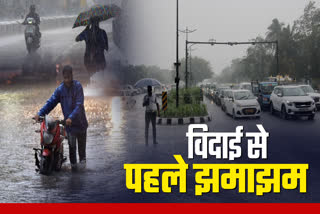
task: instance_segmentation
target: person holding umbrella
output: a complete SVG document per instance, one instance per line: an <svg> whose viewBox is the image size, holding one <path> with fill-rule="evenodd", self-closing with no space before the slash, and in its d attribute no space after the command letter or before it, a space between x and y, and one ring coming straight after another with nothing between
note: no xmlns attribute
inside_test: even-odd
<svg viewBox="0 0 320 214"><path fill-rule="evenodd" d="M95 5L88 10L80 13L77 18L73 26L75 28L81 26L86 26L85 30L80 33L76 38L76 42L83 41L83 39L86 43L86 49L84 59L84 63L88 71L92 73L103 70L106 66L106 61L104 55L104 50L108 51L109 48L108 43L108 39L107 35L105 31L99 27L99 22L102 21L119 16L121 9L117 6L113 4L109 5Z"/></svg>
<svg viewBox="0 0 320 214"><path fill-rule="evenodd" d="M146 107L145 116L145 142L147 146L148 144L148 133L150 121L151 121L153 132L153 144L158 144L158 142L156 140L156 122L157 112L159 117L160 115L160 111L158 102L155 94L152 94L152 86L150 85L149 84L147 88L148 94L144 96L143 103L143 107Z"/></svg>
<svg viewBox="0 0 320 214"><path fill-rule="evenodd" d="M86 43L86 48L84 58L84 63L87 69L90 73L98 72L99 71L103 71L106 66L106 62L104 54L104 50L108 51L109 48L108 43L108 39L107 35L105 31L99 27L99 19L94 17L90 19L90 25L87 26L84 31L81 32L76 38L76 42L83 41L83 39ZM91 24L91 29L90 27Z"/></svg>

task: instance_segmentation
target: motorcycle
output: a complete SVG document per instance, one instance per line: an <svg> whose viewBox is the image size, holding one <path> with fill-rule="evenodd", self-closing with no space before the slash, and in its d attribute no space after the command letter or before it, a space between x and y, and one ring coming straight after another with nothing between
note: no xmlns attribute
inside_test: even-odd
<svg viewBox="0 0 320 214"><path fill-rule="evenodd" d="M49 175L53 170L60 171L62 164L66 161L66 157L64 157L63 152L63 140L67 138L66 134L65 125L65 121L61 120L54 120L51 116L46 115L46 116L40 118L38 122L40 125L40 130L36 130L37 133L40 133L41 138L40 141L40 148L32 148L35 152L35 164L37 167L36 171L40 172L40 174Z"/></svg>
<svg viewBox="0 0 320 214"><path fill-rule="evenodd" d="M37 32L36 22L34 18L29 17L21 24L26 25L25 32L25 40L27 49L29 54L36 51L40 46L40 40L39 36Z"/></svg>

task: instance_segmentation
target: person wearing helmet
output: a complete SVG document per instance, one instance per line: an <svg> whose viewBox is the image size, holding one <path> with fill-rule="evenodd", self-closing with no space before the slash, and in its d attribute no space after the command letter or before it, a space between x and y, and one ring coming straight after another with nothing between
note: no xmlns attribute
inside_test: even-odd
<svg viewBox="0 0 320 214"><path fill-rule="evenodd" d="M36 28L37 37L39 38L41 37L40 28L39 30L40 21L40 17L36 12L36 7L35 5L31 5L30 8L30 10L26 17L24 21L24 23L26 23L28 18L33 18L35 20Z"/></svg>

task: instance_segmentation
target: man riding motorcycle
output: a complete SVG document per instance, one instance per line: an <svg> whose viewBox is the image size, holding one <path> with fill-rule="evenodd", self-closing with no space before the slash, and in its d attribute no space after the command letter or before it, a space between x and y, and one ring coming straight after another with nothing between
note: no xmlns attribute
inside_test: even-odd
<svg viewBox="0 0 320 214"><path fill-rule="evenodd" d="M39 27L40 23L40 18L38 14L36 13L36 9L35 5L31 5L30 8L30 10L25 19L23 23L23 24L27 24L27 19L29 18L33 18L35 20L35 24L36 30L37 38L40 39L41 35Z"/></svg>

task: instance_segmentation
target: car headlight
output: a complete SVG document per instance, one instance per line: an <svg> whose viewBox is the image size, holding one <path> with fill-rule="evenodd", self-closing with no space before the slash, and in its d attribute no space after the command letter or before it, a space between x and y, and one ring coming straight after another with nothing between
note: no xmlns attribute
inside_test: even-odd
<svg viewBox="0 0 320 214"><path fill-rule="evenodd" d="M315 105L315 102L313 101L310 103L313 105Z"/></svg>
<svg viewBox="0 0 320 214"><path fill-rule="evenodd" d="M288 101L286 101L286 102L288 106L292 106L294 104L292 102Z"/></svg>
<svg viewBox="0 0 320 214"><path fill-rule="evenodd" d="M239 109L241 106L240 104L236 104L236 105Z"/></svg>

